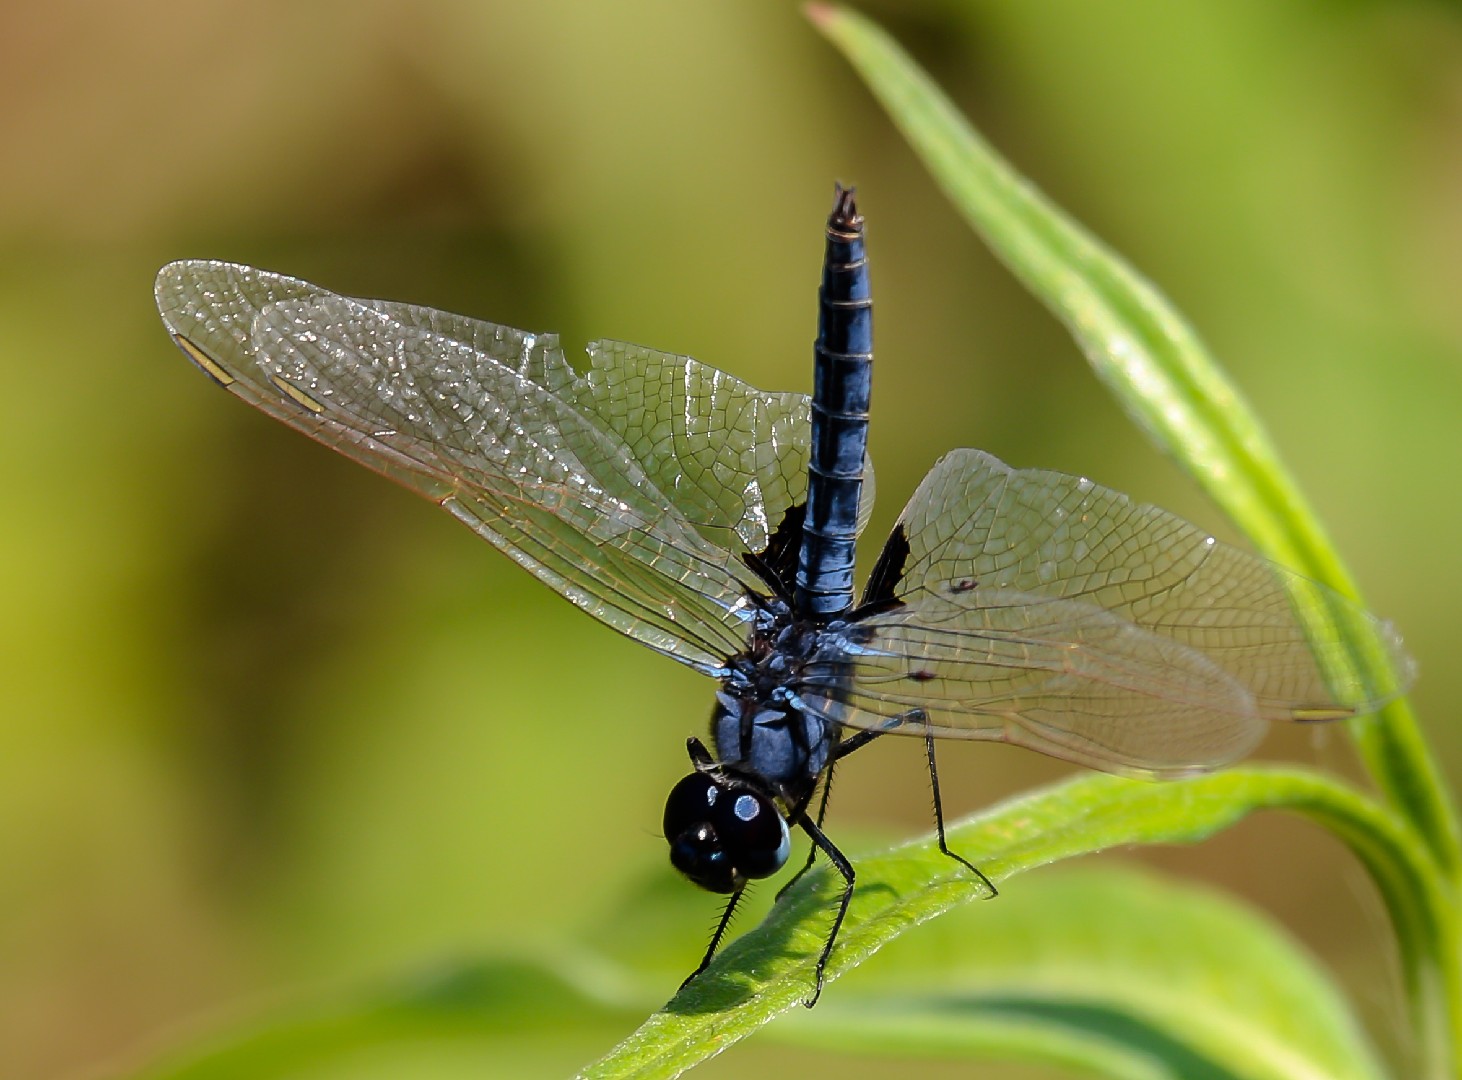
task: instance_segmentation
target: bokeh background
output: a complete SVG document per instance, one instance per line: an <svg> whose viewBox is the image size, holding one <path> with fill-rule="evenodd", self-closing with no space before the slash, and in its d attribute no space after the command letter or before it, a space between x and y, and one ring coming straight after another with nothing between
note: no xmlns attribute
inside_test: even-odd
<svg viewBox="0 0 1462 1080"><path fill-rule="evenodd" d="M943 449L976 444L1014 463L1076 471L1225 531L1214 509L1122 419L1061 331L962 227L865 91L790 3L376 3L9 4L0 10L0 611L0 1076L108 1075L273 1003L596 924L632 883L669 870L656 831L665 790L684 771L683 738L705 727L709 685L592 623L429 506L243 407L190 368L165 339L149 294L156 267L175 257L222 257L286 271L344 293L408 300L563 335L571 356L601 334L694 355L768 388L807 389L822 224L834 178L859 185L878 301L877 534ZM1234 372L1339 542L1376 610L1399 622L1423 666L1415 700L1451 777L1459 776L1457 640L1462 297L1462 10L1438 2L929 2L868 4L1018 166L1162 285ZM1258 901L1340 974L1383 1046L1397 1036L1397 983L1384 920L1358 868L1314 828L1263 816L1193 851L1126 853ZM832 812L834 835L902 837L928 830L927 791L917 748L881 745L849 761ZM1068 771L1025 751L971 745L943 755L946 806L960 814ZM707 1072L735 1076L757 1065L856 1076L856 1062L751 1043ZM1349 769L1343 737L1279 732L1264 753ZM613 1040L596 1034L564 1053L586 1061ZM399 1075L452 1075L442 1062ZM687 971L703 944L683 941Z"/></svg>

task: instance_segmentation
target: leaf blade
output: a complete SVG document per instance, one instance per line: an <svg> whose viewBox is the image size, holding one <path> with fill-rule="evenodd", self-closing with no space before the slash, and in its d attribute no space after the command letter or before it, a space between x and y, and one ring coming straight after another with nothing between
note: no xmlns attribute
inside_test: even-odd
<svg viewBox="0 0 1462 1080"><path fill-rule="evenodd" d="M1376 877L1403 938L1421 950L1448 948L1444 895L1427 884L1425 847L1401 822L1357 792L1318 774L1284 769L1245 769L1160 785L1093 773L1006 803L949 829L950 846L972 858L993 881L1001 882L1030 869L1122 844L1199 842L1257 809L1287 808L1328 824L1350 843ZM580 1075L588 1078L675 1076L793 1008L811 991L815 962L838 881L824 871L809 876L790 892L762 925L726 947L715 963L627 1040ZM831 984L905 932L981 895L981 888L957 864L925 841L857 860L858 890L826 973ZM1271 1076L1308 1075L1298 1071Z"/></svg>
<svg viewBox="0 0 1462 1080"><path fill-rule="evenodd" d="M1130 1060L1101 1075L1131 1076L1137 1060L1160 1076L1326 1077L1375 1078L1384 1075L1346 1006L1319 966L1283 932L1253 910L1202 886L1178 882L1131 866L1109 865L1048 871L1021 881L1006 903L969 905L900 944L845 985L836 1001L853 1007L812 1013L805 1022L786 1026L787 1038L808 1027L851 1048L918 1050L920 1040L935 1041L941 1052L1045 1061L1043 1039L1057 1056L1079 1049L1123 1054ZM855 996L861 988L875 997L865 1006ZM1014 1037L997 1029L1004 1022L1016 1027ZM982 1022L995 1030L970 1032Z"/></svg>

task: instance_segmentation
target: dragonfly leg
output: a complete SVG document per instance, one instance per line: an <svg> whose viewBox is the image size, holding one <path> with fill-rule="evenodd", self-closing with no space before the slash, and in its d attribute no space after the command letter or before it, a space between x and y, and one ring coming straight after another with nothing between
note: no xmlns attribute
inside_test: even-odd
<svg viewBox="0 0 1462 1080"><path fill-rule="evenodd" d="M774 899L774 903L779 901L811 868L815 861L817 845L811 844L806 861L796 874L779 889ZM833 764L830 763L823 779L821 797L815 823L818 829L821 829L825 816L829 799L833 776ZM805 813L805 803L792 815L794 820Z"/></svg>
<svg viewBox="0 0 1462 1080"><path fill-rule="evenodd" d="M808 1008L814 1007L823 989L825 968L848 909L854 891L855 873L851 863L842 853L804 813L799 823L809 836L815 846L823 851L844 879L845 883L831 930L820 954L815 968L815 988L810 998L804 1000L803 1005Z"/></svg>
<svg viewBox="0 0 1462 1080"><path fill-rule="evenodd" d="M879 728L860 730L851 736L839 742L833 754L833 761L839 760L865 745L902 722L902 718L895 718Z"/></svg>
<svg viewBox="0 0 1462 1080"><path fill-rule="evenodd" d="M744 884L730 895L704 956L694 971L682 982L680 989L684 990L689 984L709 966L732 919L735 910L745 891Z"/></svg>
<svg viewBox="0 0 1462 1080"><path fill-rule="evenodd" d="M975 875L989 890L988 900L998 895L998 890L982 871L960 855L954 852L946 844L945 827L936 762L934 737L925 721L925 741L939 848L942 853L960 863ZM909 719L922 719L921 715L916 714Z"/></svg>
<svg viewBox="0 0 1462 1080"><path fill-rule="evenodd" d="M894 720L883 728L871 730L864 729L839 742L833 754L822 782L821 798L815 822L820 830L825 818L836 762L879 736L902 721ZM817 850L816 845L811 845L805 865L776 893L775 901L779 901L814 864ZM794 811L793 820L798 816Z"/></svg>

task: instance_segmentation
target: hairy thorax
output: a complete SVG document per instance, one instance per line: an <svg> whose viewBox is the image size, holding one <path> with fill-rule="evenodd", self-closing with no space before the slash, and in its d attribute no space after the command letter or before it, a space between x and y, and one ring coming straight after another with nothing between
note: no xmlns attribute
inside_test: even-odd
<svg viewBox="0 0 1462 1080"><path fill-rule="evenodd" d="M767 600L756 619L747 650L728 661L729 672L717 693L710 727L720 763L756 774L776 786L775 794L795 803L809 790L825 767L837 739L836 725L803 708L794 690L801 672L817 653L830 627L795 619L784 601Z"/></svg>

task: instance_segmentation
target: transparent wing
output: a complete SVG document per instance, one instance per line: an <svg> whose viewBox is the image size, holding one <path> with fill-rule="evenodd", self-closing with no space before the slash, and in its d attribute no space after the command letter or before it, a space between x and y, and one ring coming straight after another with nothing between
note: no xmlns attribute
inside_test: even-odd
<svg viewBox="0 0 1462 1080"><path fill-rule="evenodd" d="M1394 630L1331 590L1213 538L1174 515L1070 475L1035 470L1014 470L979 450L947 454L927 476L901 516L897 531L908 544L893 595L902 602L834 634L798 689L805 701L844 724L875 728L920 709L907 731L1012 742L1110 771L1170 776L1210 768L1240 757L1259 739L1265 721L1331 719L1371 711L1407 688L1415 670ZM1398 677L1386 685L1337 684L1326 679L1346 650L1357 647L1389 653ZM1301 613L1319 628L1307 638Z"/></svg>
<svg viewBox="0 0 1462 1080"><path fill-rule="evenodd" d="M622 632L709 674L745 647L750 590L762 587L735 550L763 535L756 526L795 494L779 463L752 454L738 465L704 452L701 442L753 439L764 426L793 444L806 401L762 394L727 376L695 364L696 378L718 385L722 400L741 404L719 427L708 421L677 429L682 435L670 458L659 456L664 444L642 439L631 447L619 433L621 418L639 408L664 411L663 392L632 372L618 379L614 352L595 359L598 382L575 375L553 339L411 306L347 299L294 279L222 262L186 262L169 265L160 274L155 291L164 322L186 354L230 391L270 415L432 499L571 601ZM737 497L709 493L718 474L740 482ZM658 360L662 386L674 359L638 350ZM708 459L720 472L697 466ZM700 416L687 404L685 418Z"/></svg>
<svg viewBox="0 0 1462 1080"><path fill-rule="evenodd" d="M765 392L695 359L608 339L588 344L591 368L582 378L571 368L551 336L538 337L555 347L524 350L519 343L524 333L433 309L384 301L359 301L402 323L468 344L505 364L594 419L602 430L618 435L647 474L703 536L728 550L761 553L789 508L805 503L810 440L809 397L803 394ZM865 525L873 505L874 483L872 464L867 462L858 524Z"/></svg>

